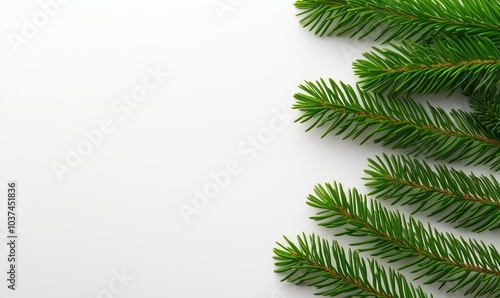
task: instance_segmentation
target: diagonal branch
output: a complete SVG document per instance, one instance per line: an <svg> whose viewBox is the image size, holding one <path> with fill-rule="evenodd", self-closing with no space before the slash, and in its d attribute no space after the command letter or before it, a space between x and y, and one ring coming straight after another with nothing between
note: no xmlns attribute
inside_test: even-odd
<svg viewBox="0 0 500 298"><path fill-rule="evenodd" d="M324 136L333 131L338 135L345 134L344 138L356 139L366 132L362 144L371 138L376 142L395 149L412 148L411 154L416 155L422 154L430 159L455 161L464 160L472 164L487 164L496 170L500 169L500 140L492 132L488 130L470 113L459 111L453 111L449 114L443 110L430 105L426 108L409 98L397 99L391 96L385 97L368 93L358 88L357 92L351 87L342 83L339 85L330 79L327 83L322 79L315 83L307 82L299 87L305 92L294 95L297 101L293 108L303 110L303 115L296 121L303 122L313 121L308 130L317 127L327 126Z"/></svg>
<svg viewBox="0 0 500 298"><path fill-rule="evenodd" d="M359 194L355 189L346 194L341 185L335 185L316 186L315 195L308 196L308 204L321 210L313 219L319 221L320 225L331 228L345 227L345 231L336 235L347 235L369 239L353 244L357 245L368 244L370 246L359 251L372 251L376 255L386 258L393 262L409 258L414 259L406 267L416 267L415 272L420 272L419 278L427 276L427 283L438 282L442 285L453 280L459 283L449 291L456 291L463 288L467 288L466 293L492 293L499 290L500 284L500 253L492 246L487 246L483 243L475 240L466 241L462 239L457 239L450 234L443 234L431 228L425 228L421 222L415 220L411 217L407 220L398 212L393 212L386 209L377 202L371 201L367 207L367 198Z"/></svg>
<svg viewBox="0 0 500 298"><path fill-rule="evenodd" d="M391 269L386 269L373 260L366 261L355 252L350 250L346 252L335 240L331 243L314 235L306 236L305 234L297 237L298 245L285 238L287 246L278 243L278 248L274 249L277 273L288 273L284 280L296 283L307 282L309 286L314 286L320 290L317 295L334 297L343 294L347 297L366 297L391 298L403 297L425 298L433 296L424 293L420 287L414 287L400 274ZM369 273L372 277L368 279Z"/></svg>
<svg viewBox="0 0 500 298"><path fill-rule="evenodd" d="M420 93L427 94L445 90L452 92L459 88L466 90L481 88L491 89L500 86L500 49L488 39L463 38L455 40L448 39L442 40L436 40L433 46L423 46L411 41L404 41L402 46L392 45L392 48L384 49L374 48L374 52L364 53L365 59L358 60L353 64L355 73L362 79L360 83L365 89L379 93L385 92L397 94L405 94Z"/></svg>
<svg viewBox="0 0 500 298"><path fill-rule="evenodd" d="M424 162L402 156L385 156L374 159L369 159L369 169L365 171L369 175L367 186L373 187L373 191L368 195L377 195L378 198L393 199L394 204L403 200L403 204L418 205L414 212L432 210L431 216L438 214L444 214L439 220L449 222L459 222L456 227L475 227L474 231L481 232L490 229L500 229L500 185L494 177L468 175L461 171L449 168L443 165L436 165L433 169Z"/></svg>
<svg viewBox="0 0 500 298"><path fill-rule="evenodd" d="M413 0L299 0L294 3L297 8L302 9L302 23L319 35L343 34L350 32L352 37L358 35L364 37L379 28L383 28L377 38L385 37L385 42L393 40L402 40L417 37L418 41L428 41L434 38L441 38L445 36L456 36L460 37L464 35L486 37L495 42L500 42L500 14L496 12L500 2L496 0L491 1L481 0L463 2L451 0L429 0L425 1Z"/></svg>

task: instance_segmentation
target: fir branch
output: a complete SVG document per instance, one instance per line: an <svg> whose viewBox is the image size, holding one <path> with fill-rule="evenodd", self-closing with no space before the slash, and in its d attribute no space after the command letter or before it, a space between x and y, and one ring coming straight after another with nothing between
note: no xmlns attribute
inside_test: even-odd
<svg viewBox="0 0 500 298"><path fill-rule="evenodd" d="M370 139L385 146L391 145L392 149L413 148L410 154L417 155L422 154L430 159L455 161L467 160L469 164L487 164L496 170L500 169L500 141L469 113L455 110L448 114L442 109L428 105L429 112L420 104L408 98L400 100L390 96L386 98L381 95L374 95L357 88L357 95L352 87L342 83L339 85L330 79L328 83L321 79L315 83L307 82L299 87L305 92L294 95L297 101L293 108L303 110L303 115L295 121L303 122L314 121L308 129L325 126L327 127L323 137L334 130L336 135L345 134L344 139L348 138L357 139L362 133L367 132L362 143Z"/></svg>
<svg viewBox="0 0 500 298"><path fill-rule="evenodd" d="M479 89L475 89L471 92L465 92L469 100L469 104L473 111L474 116L490 131L500 137L500 91L496 89L491 89L487 91L483 88Z"/></svg>
<svg viewBox="0 0 500 298"><path fill-rule="evenodd" d="M362 79L360 83L364 89L380 93L385 92L399 94L405 94L420 93L424 94L435 93L444 89L451 93L460 87L464 90L483 88L490 89L499 87L500 81L500 49L488 39L477 39L465 38L453 40L447 38L443 40L436 40L433 46L424 46L411 41L404 41L402 46L394 45L388 49L373 48L375 51L363 54L366 59L360 59L353 63L355 73Z"/></svg>
<svg viewBox="0 0 500 298"><path fill-rule="evenodd" d="M488 229L500 229L500 185L493 176L489 177L483 176L468 175L463 172L440 165L436 165L433 170L426 163L400 156L389 156L384 155L383 159L377 156L375 160L369 159L369 170L364 171L371 177L365 179L369 181L366 185L375 189L368 195L376 195L380 198L389 199L394 199L393 204L400 202L411 205L418 205L414 212L432 210L430 216L443 213L440 221L453 222L459 222L456 227L475 227L474 231L482 232Z"/></svg>
<svg viewBox="0 0 500 298"><path fill-rule="evenodd" d="M308 196L308 205L322 210L311 219L319 221L321 225L329 228L344 227L345 231L335 236L348 235L356 237L361 237L365 239L353 245L370 245L359 251L371 251L372 255L387 258L389 262L396 262L404 259L411 258L411 262L402 268L414 267L413 273L419 273L419 278L426 277L426 284L438 282L443 286L449 282L456 282L455 286L451 287L448 292L466 289L465 294L484 295L500 295L500 254L493 245L486 246L482 241L458 239L450 234L444 234L425 226L411 217L407 219L398 212L389 211L374 200L370 201L353 189L346 194L341 185L332 185L328 184L324 187L320 185L315 188L315 195Z"/></svg>
<svg viewBox="0 0 500 298"><path fill-rule="evenodd" d="M302 16L301 22L312 31L319 35L326 35L351 33L351 38L357 35L361 38L371 33L377 28L383 28L377 39L384 37L386 42L393 40L402 40L417 37L419 41L437 38L456 36L472 35L490 38L495 43L500 42L500 14L498 8L500 4L500 0L484 0L466 1L444 0L319 0L297 0L294 6L305 11L298 15Z"/></svg>
<svg viewBox="0 0 500 298"><path fill-rule="evenodd" d="M314 286L320 290L316 295L329 296L346 295L342 297L371 297L390 298L405 297L420 298L433 297L425 294L420 287L416 288L406 281L404 276L391 269L386 270L374 260L365 260L356 253L350 250L346 252L335 240L330 244L325 240L312 234L308 237L304 234L297 237L298 246L285 237L288 246L277 243L279 247L274 249L276 263L277 268L275 272L289 274L282 280L299 284L305 282L310 286Z"/></svg>

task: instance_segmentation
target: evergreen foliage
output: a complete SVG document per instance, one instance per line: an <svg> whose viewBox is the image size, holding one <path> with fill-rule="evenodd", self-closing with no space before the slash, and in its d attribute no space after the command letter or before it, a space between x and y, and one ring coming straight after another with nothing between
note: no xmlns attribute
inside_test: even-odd
<svg viewBox="0 0 500 298"><path fill-rule="evenodd" d="M391 269L386 269L373 260L367 261L351 250L345 251L335 240L331 243L314 235L307 236L305 234L297 237L297 245L285 237L287 246L278 243L278 248L274 248L276 272L288 274L282 280L299 284L304 282L318 289L317 295L329 296L333 297L342 294L346 297L369 297L392 298L403 297L422 298L433 297L424 293L420 287L416 288L409 284L404 276Z"/></svg>
<svg viewBox="0 0 500 298"><path fill-rule="evenodd" d="M448 38L441 40L436 40L432 46L420 45L412 41L404 41L401 46L394 45L390 48L374 48L374 52L364 54L365 59L358 60L353 64L355 73L362 79L359 83L367 90L379 93L411 94L418 93L424 94L435 93L445 89L451 93L461 87L464 91L482 88L488 90L496 89L500 83L500 49L488 39L464 38L453 40Z"/></svg>
<svg viewBox="0 0 500 298"><path fill-rule="evenodd" d="M458 222L457 227L475 227L475 231L480 232L490 229L500 229L500 185L494 177L478 176L472 174L468 175L463 172L441 165L436 165L433 169L423 161L408 158L404 156L389 156L384 155L382 159L378 156L375 160L369 159L369 169L365 172L369 174L367 186L373 187L373 191L368 195L375 195L379 198L388 199L393 199L394 203L403 202L403 204L416 205L415 212L422 211L431 211L430 215L443 214L439 220L449 222Z"/></svg>
<svg viewBox="0 0 500 298"><path fill-rule="evenodd" d="M499 140L500 138L500 92L496 89L492 89L486 90L483 88L478 89L474 89L474 91L470 93L465 92L469 99L469 103L474 113L475 118L481 122L483 126L487 128L491 133L496 135Z"/></svg>
<svg viewBox="0 0 500 298"><path fill-rule="evenodd" d="M427 108L409 98L398 99L392 96L384 96L367 92L342 83L338 84L331 79L327 82L322 79L315 83L307 82L299 87L304 91L295 95L297 101L293 108L303 111L303 115L296 121L303 122L312 122L308 130L317 127L326 127L325 135L333 131L337 135L344 134L344 139L363 137L362 144L370 139L385 146L389 146L393 149L412 148L411 154L416 155L422 154L429 159L454 161L465 160L472 164L486 164L495 170L500 169L500 139L483 126L471 113L458 110L454 110L449 114L442 109L428 104Z"/></svg>
<svg viewBox="0 0 500 298"><path fill-rule="evenodd" d="M303 25L318 35L330 35L336 33L337 35L348 34L352 37L357 36L361 38L373 32L380 27L384 29L377 35L386 42L394 40L414 39L418 41L427 41L437 38L471 36L486 37L496 43L500 42L500 4L500 0L482 0L466 1L444 0L312 0L297 0L294 5L303 12L299 13Z"/></svg>
<svg viewBox="0 0 500 298"><path fill-rule="evenodd" d="M387 259L391 262L410 260L403 268L409 267L414 268L413 273L418 273L420 278L425 277L426 284L438 282L443 286L449 282L457 282L448 292L466 289L465 294L471 293L476 296L483 295L500 295L500 254L493 245L486 245L480 241L459 239L448 233L444 234L410 217L406 217L397 211L390 211L383 207L380 203L359 194L356 189L349 190L347 194L339 183L322 185L318 185L315 189L315 195L309 195L307 204L321 211L311 218L320 222L321 227L334 228L343 227L344 231L336 234L336 236L347 235L364 239L352 245L363 246L359 251L371 251L372 255Z"/></svg>
<svg viewBox="0 0 500 298"><path fill-rule="evenodd" d="M352 37L362 38L373 33L389 47L375 49L353 64L354 72L362 79L356 88L330 79L304 83L299 86L302 92L295 94L295 108L304 112L297 121L310 124L309 129L325 127L324 136L331 133L353 139L361 139L361 145L370 140L393 149L408 149L408 155L450 162L463 161L468 165L487 165L494 171L500 171L500 0L457 1L453 0L297 0L294 5L301 10L301 23L316 35L348 34ZM450 285L448 292L464 291L465 295L500 297L500 254L495 247L473 239L467 240L435 229L399 212L386 209L377 201L371 200L354 189L345 192L341 184L335 183L315 187L315 194L308 197L307 204L320 210L313 218L322 226L342 230L335 237L346 235L358 238L356 251L345 251L335 240L331 243L314 235L297 237L298 245L289 240L274 249L276 272L286 274L282 281L305 283L318 289L317 295L351 297L400 297L409 298L432 297L407 282L404 276L392 269L387 270L372 259L364 260L357 252L370 252L372 256L405 264L401 269L408 268L427 284ZM429 166L426 162L405 156L383 156L369 160L367 184L372 190L370 196L414 207L414 212L425 212L459 228L472 228L476 233L500 228L500 185L493 176L479 176L462 172L444 165ZM410 98L413 93L429 94L444 91L451 93L460 89L467 97L472 111L453 110L449 113L431 104L423 105Z"/></svg>

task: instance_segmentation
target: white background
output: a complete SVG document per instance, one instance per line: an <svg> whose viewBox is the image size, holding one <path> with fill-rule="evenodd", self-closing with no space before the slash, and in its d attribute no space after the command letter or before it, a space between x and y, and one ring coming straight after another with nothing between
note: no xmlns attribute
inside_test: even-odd
<svg viewBox="0 0 500 298"><path fill-rule="evenodd" d="M19 182L19 263L18 292L8 291L4 272L0 279L0 297L64 298L69 297L174 297L185 298L206 297L279 298L312 297L313 289L280 283L280 276L274 273L272 247L286 235L293 238L302 231L317 233L329 238L332 231L326 231L307 218L315 213L304 201L315 184L335 181L366 191L362 179L368 158L389 150L370 143L364 146L332 136L321 139L321 129L305 133L306 125L276 122L276 114L291 114L293 120L300 114L290 109L298 85L305 80L330 77L350 83L356 82L350 64L372 45L370 40L360 42L336 37L320 38L301 28L292 1L221 0L232 8L218 13L212 0L177 1L73 0L59 6L57 11L16 49L11 40L13 35L22 36L23 26L44 11L38 1L0 1L0 177L2 198L0 206L0 233L6 233L6 181L14 179ZM210 173L222 172L230 162L237 162L239 172L187 222L178 209L183 204L193 206L194 189L201 189L213 181ZM103 119L110 121L114 129L67 173L56 175L54 164L64 164L69 151L87 140L82 131L96 130ZM112 109L123 96L137 89L148 75L147 67L169 73L126 117ZM260 134L268 141L250 157L250 139ZM7 246L0 247L0 273L7 270ZM120 271L131 277L123 286L113 281ZM464 107L464 100L457 96L446 103L451 107ZM438 293L434 285L425 289L439 297L455 297ZM479 239L497 238L494 233L484 233ZM108 296L110 283L120 289ZM348 244L351 239L345 238L340 243Z"/></svg>

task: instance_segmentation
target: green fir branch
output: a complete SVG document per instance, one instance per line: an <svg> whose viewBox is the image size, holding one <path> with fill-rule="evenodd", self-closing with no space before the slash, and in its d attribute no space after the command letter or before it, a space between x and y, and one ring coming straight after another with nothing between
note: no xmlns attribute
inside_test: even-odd
<svg viewBox="0 0 500 298"><path fill-rule="evenodd" d="M296 121L303 122L312 122L308 130L317 127L327 127L324 136L335 130L336 135L345 134L344 139L350 138L356 139L366 132L361 143L365 142L370 139L385 146L390 146L394 149L412 148L411 154L416 155L422 154L426 157L441 160L457 161L462 160L466 161L470 164L486 164L496 170L500 169L500 140L495 138L494 134L485 129L471 113L455 110L448 114L442 109L428 105L428 112L424 106L408 98L398 99L391 96L385 97L381 95L368 93L357 88L357 93L351 86L341 83L339 85L330 79L327 84L323 79L315 83L309 81L300 86L304 93L295 94L296 102L293 108L303 110L303 115Z"/></svg>
<svg viewBox="0 0 500 298"><path fill-rule="evenodd" d="M373 33L385 42L402 41L402 45L391 44L389 49L376 48L354 63L354 71L362 80L356 89L342 83L321 80L300 85L302 92L295 95L296 101L294 108L304 112L297 122L311 122L308 129L326 127L324 136L332 132L345 138L361 139L361 144L369 140L396 149L410 149L409 155L422 156L436 160L464 161L469 165L485 164L495 171L500 169L500 45L500 0L457 1L453 0L297 0L295 6L301 10L302 24L318 35L347 34L361 38ZM308 196L308 204L321 210L311 218L328 228L344 228L335 236L347 235L361 238L353 245L391 262L406 261L404 268L412 268L418 279L423 278L426 284L438 283L442 287L449 283L454 285L447 292L465 291L465 295L500 297L500 254L495 247L473 239L467 240L437 230L397 211L389 211L378 202L360 194L355 189L345 192L340 184L316 186L314 195ZM477 232L500 228L500 184L492 177L469 175L442 165L431 167L424 162L401 156L384 156L370 161L367 186L374 187L370 195L414 206L415 212L424 211L458 227L472 228ZM289 241L275 249L276 272L288 273L284 280L297 283L306 283L319 289L319 295L357 297L419 297L424 293L408 284L403 276L391 270L387 271L373 260L366 261L350 250L346 253L336 242L331 243L318 237L298 236L298 246ZM408 95L414 93L430 94L445 90L451 93L460 88L468 98L472 112L453 110L448 113L438 107L420 104L407 97L397 99L396 94Z"/></svg>
<svg viewBox="0 0 500 298"><path fill-rule="evenodd" d="M445 0L313 0L297 0L294 5L299 9L303 10L301 22L317 35L325 35L350 33L351 37L358 36L362 38L379 28L384 28L378 35L378 39L384 37L385 42L393 40L402 40L416 37L419 41L448 36L460 37L464 35L486 37L491 39L494 43L500 42L500 13L498 9L500 5L500 0L483 0L467 1Z"/></svg>
<svg viewBox="0 0 500 298"><path fill-rule="evenodd" d="M474 116L489 130L499 136L500 136L500 91L497 89L491 89L485 92L484 87L480 89L474 89L474 92L465 93L469 100L469 104L473 111Z"/></svg>
<svg viewBox="0 0 500 298"><path fill-rule="evenodd" d="M420 45L411 41L404 41L401 46L395 45L388 49L374 48L374 52L364 53L365 59L360 59L353 63L354 71L361 79L360 83L364 89L378 93L411 94L416 93L429 94L445 90L451 93L460 87L464 90L483 88L490 89L499 87L500 81L500 49L488 39L479 39L465 38L452 40L447 38L443 40L436 40L433 46Z"/></svg>
<svg viewBox="0 0 500 298"><path fill-rule="evenodd" d="M278 268L275 272L288 274L282 281L286 281L299 284L305 282L310 286L316 287L319 291L316 295L335 297L342 294L346 297L369 297L392 298L404 297L419 298L433 297L424 293L420 287L416 288L409 284L404 276L391 269L387 270L373 260L367 261L351 250L345 251L335 240L331 243L312 234L308 237L304 234L297 237L298 246L285 237L287 246L277 243L279 247L274 249L275 264Z"/></svg>
<svg viewBox="0 0 500 298"><path fill-rule="evenodd" d="M368 195L375 195L379 198L390 199L394 200L393 204L400 202L411 205L417 205L414 212L431 210L430 216L444 214L439 220L449 222L458 222L457 228L462 227L466 228L475 227L474 231L481 232L490 229L500 229L500 185L493 176L477 176L473 174L468 175L463 172L440 165L434 166L434 170L424 162L402 156L393 156L389 157L384 154L383 158L376 156L376 160L369 159L369 169L365 171L369 176L367 186L373 187L373 191Z"/></svg>
<svg viewBox="0 0 500 298"><path fill-rule="evenodd" d="M464 289L466 294L483 295L489 295L497 298L500 294L500 254L492 244L488 246L476 240L457 239L453 235L441 233L410 217L407 219L397 211L389 211L377 202L359 194L355 189L351 190L346 194L341 185L332 185L328 184L324 187L320 185L315 188L315 195L308 196L308 205L322 210L311 218L320 222L321 226L331 228L344 227L344 231L335 236L347 235L364 238L353 245L365 245L360 251L371 251L372 255L388 259L389 263L407 259L411 262L402 268L414 268L413 273L419 273L417 279L425 277L425 284L431 284L437 282L443 286L450 281L457 283L447 291L452 292Z"/></svg>

